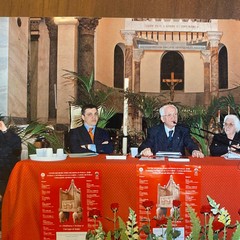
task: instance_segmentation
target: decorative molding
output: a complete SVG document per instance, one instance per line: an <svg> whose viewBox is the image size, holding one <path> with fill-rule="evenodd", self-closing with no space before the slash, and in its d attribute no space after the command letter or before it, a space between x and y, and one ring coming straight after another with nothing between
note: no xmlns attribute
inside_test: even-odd
<svg viewBox="0 0 240 240"><path fill-rule="evenodd" d="M220 40L223 34L222 32L216 31L209 31L208 33L207 31L207 36L210 43L210 47L218 47Z"/></svg>
<svg viewBox="0 0 240 240"><path fill-rule="evenodd" d="M154 18L150 19L140 19L140 21L136 19L129 18L125 18L125 30L146 31L155 31L182 32L203 32L214 31L218 31L218 21L216 20L204 21L196 19L157 19L159 18L155 19Z"/></svg>
<svg viewBox="0 0 240 240"><path fill-rule="evenodd" d="M77 19L79 23L78 27L79 31L81 31L82 34L94 34L94 32L96 28L97 27L99 22L99 18L77 18Z"/></svg>
<svg viewBox="0 0 240 240"><path fill-rule="evenodd" d="M31 41L38 41L40 35L39 34L39 25L42 19L43 18L30 18L30 27Z"/></svg>
<svg viewBox="0 0 240 240"><path fill-rule="evenodd" d="M137 62L140 62L142 57L143 57L144 51L143 49L133 49L133 60Z"/></svg>
<svg viewBox="0 0 240 240"><path fill-rule="evenodd" d="M130 30L121 30L121 34L125 41L126 45L130 46L133 45L133 38L136 37L136 31Z"/></svg>
<svg viewBox="0 0 240 240"><path fill-rule="evenodd" d="M209 50L204 50L200 52L201 54L201 58L202 58L204 63L210 63L211 57L211 51Z"/></svg>
<svg viewBox="0 0 240 240"><path fill-rule="evenodd" d="M78 20L74 17L54 17L54 20L55 24L60 25L74 25L78 23Z"/></svg>
<svg viewBox="0 0 240 240"><path fill-rule="evenodd" d="M49 32L49 35L50 39L57 39L58 33L58 25L54 22L54 18L46 17L45 19L45 23Z"/></svg>

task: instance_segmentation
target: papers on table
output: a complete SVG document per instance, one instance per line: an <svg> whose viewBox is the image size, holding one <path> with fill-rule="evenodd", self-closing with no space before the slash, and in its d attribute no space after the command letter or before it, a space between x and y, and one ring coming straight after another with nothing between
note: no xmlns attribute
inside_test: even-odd
<svg viewBox="0 0 240 240"><path fill-rule="evenodd" d="M127 156L125 155L111 154L107 155L106 154L106 159L111 160L126 160Z"/></svg>
<svg viewBox="0 0 240 240"><path fill-rule="evenodd" d="M91 152L87 152L85 153L73 153L67 154L70 156L68 157L74 158L89 157L97 156L98 154L99 153Z"/></svg>
<svg viewBox="0 0 240 240"><path fill-rule="evenodd" d="M165 157L178 158L182 156L181 152L172 152L162 151L158 151L156 154L157 157Z"/></svg>
<svg viewBox="0 0 240 240"><path fill-rule="evenodd" d="M240 159L240 154L235 152L230 152L223 155L223 157L227 160L236 160Z"/></svg>
<svg viewBox="0 0 240 240"><path fill-rule="evenodd" d="M190 162L190 159L188 158L168 158L168 161L173 162Z"/></svg>
<svg viewBox="0 0 240 240"><path fill-rule="evenodd" d="M156 156L153 157L141 156L142 157L138 160L142 161L140 160L147 161L163 161L166 159L163 157L156 157L158 156L154 157Z"/></svg>

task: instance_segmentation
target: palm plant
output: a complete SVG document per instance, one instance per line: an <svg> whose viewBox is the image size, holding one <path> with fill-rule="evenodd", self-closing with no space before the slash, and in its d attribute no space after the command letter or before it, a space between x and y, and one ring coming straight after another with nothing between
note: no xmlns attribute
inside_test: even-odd
<svg viewBox="0 0 240 240"><path fill-rule="evenodd" d="M76 106L74 107L80 107L80 109L83 105L91 103L97 106L99 110L99 115L100 117L98 123L98 127L104 128L107 124L110 118L112 118L116 113L115 109L113 107L109 108L106 106L106 102L108 99L110 95L114 93L113 89L108 87L104 90L94 89L94 76L93 71L89 78L82 76L81 77L78 73L71 71L65 70L66 74L63 75L66 79L77 82L78 90L78 96L77 98L73 98L73 102L71 103ZM81 124L81 120L80 118L75 121L78 121L77 124Z"/></svg>
<svg viewBox="0 0 240 240"><path fill-rule="evenodd" d="M23 145L27 146L28 151L28 155L33 154L36 152L36 148L34 144L36 138L40 137L40 136L44 138L48 143L49 141L50 146L55 150L58 148L63 148L63 144L60 140L56 133L56 132L52 127L42 123L35 122L31 122L30 124L23 128L18 126L11 126L14 130L20 137Z"/></svg>
<svg viewBox="0 0 240 240"><path fill-rule="evenodd" d="M164 95L160 95L156 97L154 96L148 96L144 94L134 93L130 92L126 92L125 94L128 99L129 104L133 107L134 110L139 111L141 112L147 125L147 128L151 127L157 124L159 124L159 109L163 103L162 97L163 99L164 97Z"/></svg>

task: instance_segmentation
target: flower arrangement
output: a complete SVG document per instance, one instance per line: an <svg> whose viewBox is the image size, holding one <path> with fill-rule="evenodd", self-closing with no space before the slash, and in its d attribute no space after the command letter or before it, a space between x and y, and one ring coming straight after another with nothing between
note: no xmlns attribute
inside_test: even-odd
<svg viewBox="0 0 240 240"><path fill-rule="evenodd" d="M155 217L151 218L151 210L155 204L150 200L145 200L142 204L146 212L146 218L142 220L145 224L139 230L136 212L129 207L129 215L126 223L117 215L119 207L119 203L112 203L110 207L113 213L113 218L105 218L114 223L113 224L113 231L109 231L106 235L103 229L101 222L97 225L97 220L101 215L100 211L96 209L89 212L89 217L94 219L94 230L88 231L85 239L95 240L99 240L103 239L108 240L114 239L129 240L137 240L141 238L141 232L145 234L147 240L161 240L165 239L169 240L176 239L180 236L181 232L175 228L177 222L182 220L180 214L181 200L173 200L173 207L170 216L164 216L159 219ZM189 240L198 240L202 239L207 240L225 240L230 239L227 233L228 229L235 229L231 237L232 240L240 240L240 224L237 220L235 224L231 224L231 218L229 213L224 207L220 208L220 204L218 204L209 196L207 196L209 204L201 206L200 212L203 216L204 220L202 226L200 219L195 211L191 206L187 205L187 211L189 215L191 223L191 233L184 239ZM151 221L155 221L157 227L162 230L160 235L154 234L151 227ZM240 208L237 213L240 215Z"/></svg>

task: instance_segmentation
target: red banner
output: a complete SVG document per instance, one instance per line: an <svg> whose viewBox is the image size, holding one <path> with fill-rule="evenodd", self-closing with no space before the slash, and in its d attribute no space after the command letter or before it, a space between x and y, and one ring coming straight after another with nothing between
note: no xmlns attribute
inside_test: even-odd
<svg viewBox="0 0 240 240"><path fill-rule="evenodd" d="M182 239L190 233L190 219L186 209L187 203L199 213L200 207L201 185L201 166L173 166L175 165L167 166L163 165L157 166L137 165L137 170L139 186L138 209L138 222L140 228L150 220L151 227L156 235L164 235L164 228L156 227L159 220L172 216L173 218L173 225L177 230L181 231L181 236L177 239ZM176 209L173 205L173 201L175 204L176 202L180 203L177 214L177 219L173 217L176 213ZM146 205L144 208L143 203L147 203L147 200L149 205L152 201L153 205L149 211L146 211ZM140 237L144 238L143 233Z"/></svg>
<svg viewBox="0 0 240 240"><path fill-rule="evenodd" d="M41 194L40 193L41 201L41 217L42 239L46 240L65 239L69 239L65 237L71 237L71 239L84 239L85 235L88 230L94 229L94 221L88 217L90 210L95 209L102 211L101 194L101 171L78 171L76 172L42 172L39 177L40 177Z"/></svg>

